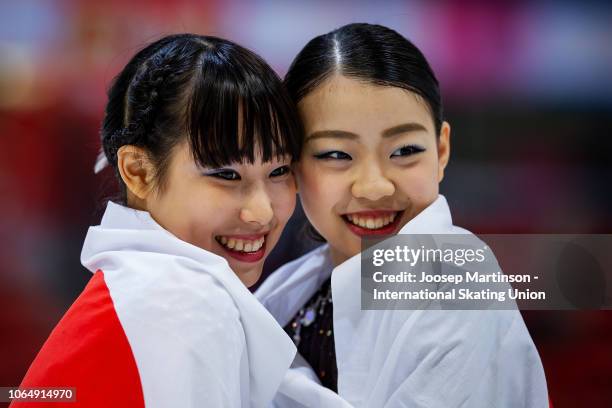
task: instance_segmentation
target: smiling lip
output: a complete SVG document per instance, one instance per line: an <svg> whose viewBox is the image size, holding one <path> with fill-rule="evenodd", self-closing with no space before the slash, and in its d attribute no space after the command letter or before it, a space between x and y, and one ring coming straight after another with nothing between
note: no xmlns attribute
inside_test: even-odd
<svg viewBox="0 0 612 408"><path fill-rule="evenodd" d="M261 247L257 251L251 252L237 251L229 248L222 244L218 242L217 243L225 252L230 257L240 261L245 262L252 263L260 261L265 255L266 243L267 234L261 234L228 235L223 235L223 237L230 238L252 241L254 241L264 237L264 241Z"/></svg>
<svg viewBox="0 0 612 408"><path fill-rule="evenodd" d="M247 262L251 263L259 261L264 257L265 254L266 244L265 240L262 247L256 251L250 252L237 251L230 249L220 243L219 245L225 252L229 256L235 259L243 262Z"/></svg>
<svg viewBox="0 0 612 408"><path fill-rule="evenodd" d="M358 236L387 235L393 234L396 230L399 224L403 211L383 210L370 210L366 211L354 212L342 215L343 220L351 231ZM368 229L355 224L348 220L347 215L357 215L361 217L370 218L382 217L391 215L392 214L396 214L395 219L390 223L382 227L375 229Z"/></svg>
<svg viewBox="0 0 612 408"><path fill-rule="evenodd" d="M232 235L220 235L218 236L223 236L229 238L239 239L244 240L250 240L252 241L260 239L261 237L265 237L268 233L268 232L264 233L254 234Z"/></svg>

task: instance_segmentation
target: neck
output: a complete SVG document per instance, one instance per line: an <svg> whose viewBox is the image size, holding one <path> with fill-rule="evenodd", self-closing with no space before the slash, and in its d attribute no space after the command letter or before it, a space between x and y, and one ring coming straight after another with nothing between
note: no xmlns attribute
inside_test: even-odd
<svg viewBox="0 0 612 408"><path fill-rule="evenodd" d="M247 272L243 273L239 273L235 272L237 276L246 287L249 288L256 284L261 276L262 275L260 270L254 270Z"/></svg>
<svg viewBox="0 0 612 408"><path fill-rule="evenodd" d="M148 211L146 201L140 198L128 190L126 196L126 205L131 208L142 211Z"/></svg>
<svg viewBox="0 0 612 408"><path fill-rule="evenodd" d="M330 253L333 266L335 267L339 265L344 262L352 256L348 255L331 246L330 247Z"/></svg>

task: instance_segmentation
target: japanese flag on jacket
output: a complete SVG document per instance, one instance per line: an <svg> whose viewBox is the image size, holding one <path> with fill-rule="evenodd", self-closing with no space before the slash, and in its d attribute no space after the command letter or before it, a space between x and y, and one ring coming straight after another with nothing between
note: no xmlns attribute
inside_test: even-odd
<svg viewBox="0 0 612 408"><path fill-rule="evenodd" d="M262 407L269 404L294 357L295 347L273 318L240 281L223 258L178 239L156 223L147 212L138 211L109 202L100 225L89 228L80 260L93 274L90 282L53 331L24 378L22 387L75 387L76 402L68 405L76 407ZM39 407L47 405L41 402L13 403L13 405Z"/></svg>
<svg viewBox="0 0 612 408"><path fill-rule="evenodd" d="M540 358L518 310L361 310L361 270L360 254L333 268L328 246L324 245L275 271L255 294L284 327L331 274L334 337L338 374L338 395L318 385L317 377L307 363L298 355L274 402L277 407L308 407L314 400L319 406L338 407L374 407L397 408L403 407L434 408L464 407L477 408L548 408L547 386ZM402 228L399 234L472 234L466 230L453 225L446 199L441 196Z"/></svg>

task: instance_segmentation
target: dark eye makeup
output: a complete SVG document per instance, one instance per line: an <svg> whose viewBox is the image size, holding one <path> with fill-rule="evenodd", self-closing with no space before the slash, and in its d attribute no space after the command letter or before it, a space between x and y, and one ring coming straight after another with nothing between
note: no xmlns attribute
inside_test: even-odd
<svg viewBox="0 0 612 408"><path fill-rule="evenodd" d="M341 151L336 150L332 150L319 153L313 155L315 159L322 160L352 160L352 157L348 154ZM417 154L425 151L426 149L424 147L417 145L406 145L397 149L391 154L390 158L397 157L405 157Z"/></svg>
<svg viewBox="0 0 612 408"><path fill-rule="evenodd" d="M241 176L237 171L230 169L216 169L204 174L208 176L230 181L241 180ZM290 165L286 165L277 168L273 170L270 174L270 178L280 177L285 175L291 172Z"/></svg>
<svg viewBox="0 0 612 408"><path fill-rule="evenodd" d="M234 170L230 169L217 169L219 170L214 170L205 174L208 176L219 178L225 180L229 180L231 181L236 180L240 180L241 178L239 174Z"/></svg>
<svg viewBox="0 0 612 408"><path fill-rule="evenodd" d="M405 157L426 151L424 150L426 149L418 145L407 145L401 147L397 149L391 154L390 158L397 157Z"/></svg>
<svg viewBox="0 0 612 408"><path fill-rule="evenodd" d="M279 177L287 174L291 172L290 166L286 165L284 166L282 166L275 169L270 173L270 177Z"/></svg>
<svg viewBox="0 0 612 408"><path fill-rule="evenodd" d="M341 151L333 150L315 154L313 155L316 159L321 160L352 160L351 156Z"/></svg>

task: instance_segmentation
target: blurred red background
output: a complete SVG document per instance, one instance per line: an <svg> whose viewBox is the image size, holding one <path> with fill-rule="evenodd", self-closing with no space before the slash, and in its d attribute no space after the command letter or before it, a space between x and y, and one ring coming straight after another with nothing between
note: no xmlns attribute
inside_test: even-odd
<svg viewBox="0 0 612 408"><path fill-rule="evenodd" d="M296 53L310 38L350 22L380 23L398 30L414 42L427 55L441 83L447 118L453 127L452 159L442 189L450 203L456 223L478 233L608 233L612 231L612 119L612 2L398 2L283 2L125 1L26 1L0 3L0 333L0 386L18 385L32 359L57 321L83 288L90 275L79 263L80 248L88 226L98 223L104 195L113 188L109 175L93 176L93 163L99 147L98 131L104 108L106 87L133 53L149 41L173 32L194 32L227 37L258 52L283 76ZM608 311L576 312L522 312L542 357L554 407L612 406L612 317ZM299 254L311 245L298 232L304 216L298 210L277 250L266 266L267 271Z"/></svg>

